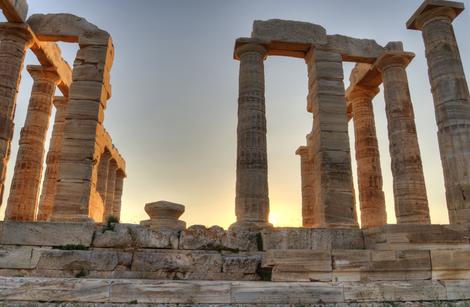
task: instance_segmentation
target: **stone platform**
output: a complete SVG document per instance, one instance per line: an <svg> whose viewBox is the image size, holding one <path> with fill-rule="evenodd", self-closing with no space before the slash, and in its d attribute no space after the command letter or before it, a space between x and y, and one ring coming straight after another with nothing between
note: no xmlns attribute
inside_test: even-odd
<svg viewBox="0 0 470 307"><path fill-rule="evenodd" d="M351 229L269 228L262 230L225 230L217 226L207 228L198 224L183 230L155 231L140 225L126 224L104 225L83 223L2 222L0 226L0 302L14 306L29 302L98 303L123 304L128 302L174 304L334 304L369 306L380 306L389 301L402 304L413 302L411 306L439 301L464 304L470 297L470 226L426 225L387 226L365 230Z"/></svg>
<svg viewBox="0 0 470 307"><path fill-rule="evenodd" d="M453 303L470 304L470 281L451 281L441 282L433 281L383 282L361 283L355 282L333 283L309 282L279 282L195 281L167 281L117 279L113 280L95 279L35 278L0 278L0 301L16 304L31 302L90 303L143 304L205 304L225 305L229 304L276 305L301 305L316 304L315 306L342 304L341 306L395 306L406 302L409 306L432 305L444 306L445 302ZM389 302L397 302L393 305L387 305Z"/></svg>

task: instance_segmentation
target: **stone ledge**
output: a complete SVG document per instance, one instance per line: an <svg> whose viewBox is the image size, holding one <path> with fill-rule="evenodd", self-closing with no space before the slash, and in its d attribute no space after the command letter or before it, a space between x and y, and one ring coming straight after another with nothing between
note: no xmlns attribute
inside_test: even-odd
<svg viewBox="0 0 470 307"><path fill-rule="evenodd" d="M283 304L347 304L397 302L415 302L414 306L418 306L425 301L431 303L441 301L457 302L470 299L470 281L443 282L433 281L385 282L358 283L354 282L340 283L302 282L280 282L276 283L270 282L178 281L158 281L119 279L111 280L52 278L0 278L0 300L4 303L20 301L27 302L101 303L123 304L133 302L144 304L274 304L278 305Z"/></svg>
<svg viewBox="0 0 470 307"><path fill-rule="evenodd" d="M72 223L50 222L20 222L7 221L3 222L0 222L0 245L16 245L39 246L58 246L71 244L87 246L90 246L92 242L93 236L97 226L92 223Z"/></svg>

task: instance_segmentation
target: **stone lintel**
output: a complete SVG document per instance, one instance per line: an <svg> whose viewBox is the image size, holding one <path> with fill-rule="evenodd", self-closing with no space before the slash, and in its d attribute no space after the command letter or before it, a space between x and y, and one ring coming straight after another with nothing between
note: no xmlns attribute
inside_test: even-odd
<svg viewBox="0 0 470 307"><path fill-rule="evenodd" d="M36 56L41 65L54 67L56 71L60 78L58 86L60 90L64 96L68 96L70 86L72 82L72 70L68 63L62 58L60 49L56 43L47 42L43 42L39 41L33 33L33 44L31 47L31 49Z"/></svg>
<svg viewBox="0 0 470 307"><path fill-rule="evenodd" d="M460 2L449 1L437 0L425 0L422 4L412 16L406 23L407 29L414 30L420 30L420 26L417 21L425 14L434 9L439 8L447 8L453 11L453 16L450 16L452 20L456 18L465 8L464 3Z"/></svg>
<svg viewBox="0 0 470 307"><path fill-rule="evenodd" d="M361 39L340 35L327 35L328 40L327 43L321 43L313 44L311 41L307 40L303 42L299 41L294 42L290 41L269 40L256 38L240 38L236 40L235 46L235 50L240 46L251 43L255 43L263 45L267 50L267 56L284 56L298 58L305 58L312 47L320 47L325 50L341 54L343 61L353 62L368 63L372 64L385 50L385 49L373 40L365 39ZM234 52L234 59L239 59Z"/></svg>
<svg viewBox="0 0 470 307"><path fill-rule="evenodd" d="M23 23L26 21L27 17L28 9L28 5L26 0L1 0L0 3L0 8L2 9L3 13L8 21L10 22L17 23Z"/></svg>
<svg viewBox="0 0 470 307"><path fill-rule="evenodd" d="M85 41L94 45L98 45L107 44L110 37L109 33L100 29L95 25L89 22L84 18L72 14L61 13L57 14L35 14L29 17L27 22L41 41L55 42L60 41L72 43L79 43Z"/></svg>
<svg viewBox="0 0 470 307"><path fill-rule="evenodd" d="M412 60L415 56L415 54L411 52L400 51L402 45L401 42L392 42L387 44L387 51L380 56L378 58L373 65L371 65L364 63L358 63L353 70L350 77L350 86L346 89L347 111L349 119L351 119L352 111L351 99L358 86L359 86L361 90L368 89L375 92L382 83L382 76L379 67L390 65L396 63L400 63L406 67Z"/></svg>
<svg viewBox="0 0 470 307"><path fill-rule="evenodd" d="M352 37L341 35L328 35L328 43L322 47L330 51L341 54L343 61L350 62L367 63L371 64L385 51L384 47L380 46L375 40L367 39L360 39Z"/></svg>

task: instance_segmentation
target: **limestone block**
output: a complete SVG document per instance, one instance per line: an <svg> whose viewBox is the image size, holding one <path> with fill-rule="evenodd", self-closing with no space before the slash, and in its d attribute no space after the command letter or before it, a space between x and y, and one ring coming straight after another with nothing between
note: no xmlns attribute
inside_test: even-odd
<svg viewBox="0 0 470 307"><path fill-rule="evenodd" d="M375 40L365 39L359 39L345 36L341 35L327 35L328 44L324 47L330 51L341 54L343 58L343 60L364 63L372 63L386 50L378 44L377 44Z"/></svg>
<svg viewBox="0 0 470 307"><path fill-rule="evenodd" d="M224 229L218 226L214 226L207 228L202 225L193 225L187 229L182 231L180 235L179 249L197 250L214 249L218 250L229 249L222 244L224 240L226 235Z"/></svg>
<svg viewBox="0 0 470 307"><path fill-rule="evenodd" d="M77 81L73 80L75 81L71 84L70 91L70 95L71 99L76 100L90 100L99 102L107 100L108 94L105 88L101 82L91 81L83 80L85 81Z"/></svg>
<svg viewBox="0 0 470 307"><path fill-rule="evenodd" d="M371 259L371 251L367 250L333 250L332 253L333 280L336 281L362 281L367 279L366 272L370 269Z"/></svg>
<svg viewBox="0 0 470 307"><path fill-rule="evenodd" d="M433 280L449 280L470 279L470 249L468 250L431 250L432 276Z"/></svg>
<svg viewBox="0 0 470 307"><path fill-rule="evenodd" d="M0 269L34 269L39 261L41 250L33 247L21 246L0 246Z"/></svg>
<svg viewBox="0 0 470 307"><path fill-rule="evenodd" d="M2 278L2 282L0 282L0 301L18 300L19 301L42 301L46 302L57 301L102 302L108 300L111 281L105 280L60 279L32 278Z"/></svg>
<svg viewBox="0 0 470 307"><path fill-rule="evenodd" d="M470 232L467 227L463 226L449 225L413 225L389 225L364 231L364 235L367 249L416 249L445 248L452 244L454 249L456 244L464 248L468 243Z"/></svg>
<svg viewBox="0 0 470 307"><path fill-rule="evenodd" d="M222 272L222 256L216 252L202 252L190 251L190 252L162 250L161 250L151 252L147 251L138 251L134 253L131 270L133 271L156 272L161 273L164 279L172 279L176 277L180 279L187 279L189 275L200 276L197 278L192 279L201 279L200 277L204 275L205 279L210 279L210 274L215 273L216 274Z"/></svg>
<svg viewBox="0 0 470 307"><path fill-rule="evenodd" d="M3 231L0 231L0 243L4 245L18 245L41 246L60 246L70 244L89 246L91 245L93 234L96 226L91 223L73 223L47 222L1 222L0 227Z"/></svg>
<svg viewBox="0 0 470 307"><path fill-rule="evenodd" d="M223 262L222 271L226 273L231 273L254 274L257 272L258 268L261 264L263 256L261 253L231 253L227 254L223 253L222 256Z"/></svg>
<svg viewBox="0 0 470 307"><path fill-rule="evenodd" d="M89 100L84 100L72 105L68 108L68 112L72 113L74 119L87 120L96 120L100 123L103 123L104 117L104 107L102 103L97 101Z"/></svg>
<svg viewBox="0 0 470 307"><path fill-rule="evenodd" d="M364 242L361 230L355 229L326 229L304 228L285 228L275 228L271 230L266 230L262 232L262 239L264 250L277 249L309 249L320 250L343 249L364 249Z"/></svg>
<svg viewBox="0 0 470 307"><path fill-rule="evenodd" d="M454 280L450 281L444 280L446 281L440 281L446 288L447 293L447 297L449 300L466 299L466 300L470 299L470 282L467 280Z"/></svg>
<svg viewBox="0 0 470 307"><path fill-rule="evenodd" d="M152 303L169 304L174 304L178 303L185 304L192 304L196 303L205 304L229 304L231 300L230 293L231 283L223 282L198 282L196 283L188 281L151 281L135 280L131 282L127 281L118 281L111 284L109 302L120 303L128 303L130 297L137 299L138 302L152 304Z"/></svg>
<svg viewBox="0 0 470 307"><path fill-rule="evenodd" d="M127 224L116 224L113 230L107 230L103 232L103 229L96 229L92 246L102 248L150 248L173 249L178 249L178 231L157 231L146 228L139 225Z"/></svg>
<svg viewBox="0 0 470 307"><path fill-rule="evenodd" d="M231 292L231 302L235 304L291 304L295 301L295 304L335 303L343 301L343 289L327 283L303 283L293 282L289 283L255 282L233 282Z"/></svg>
<svg viewBox="0 0 470 307"><path fill-rule="evenodd" d="M92 246L102 248L124 248L133 247L135 242L133 240L130 229L129 229L128 225L120 224L116 224L113 230L106 230L102 229L96 230L94 235L93 240Z"/></svg>
<svg viewBox="0 0 470 307"><path fill-rule="evenodd" d="M232 250L247 251L259 251L263 250L263 243L261 233L258 231L247 228L241 227L234 227L233 224L227 232L226 231L226 236L222 238L222 245Z"/></svg>
<svg viewBox="0 0 470 307"><path fill-rule="evenodd" d="M332 281L332 266L331 253L327 251L297 250L268 250L266 253L266 257L264 265L273 267L272 276L272 281Z"/></svg>
<svg viewBox="0 0 470 307"><path fill-rule="evenodd" d="M108 34L89 22L85 19L71 14L67 14L35 14L29 17L28 23L40 40L45 41L79 42L79 38L83 36L100 37L105 37L110 35Z"/></svg>
<svg viewBox="0 0 470 307"><path fill-rule="evenodd" d="M99 123L98 123L97 119L87 120L71 118L66 120L66 123L64 127L64 136L69 137L75 141L77 140L95 140L96 136ZM70 107L72 108L74 104L78 101L71 101Z"/></svg>
<svg viewBox="0 0 470 307"><path fill-rule="evenodd" d="M427 280L421 281L386 282L353 283L344 283L344 300L347 302L373 302L396 301L418 301L423 300L427 301L442 300L446 300L446 289L441 283Z"/></svg>
<svg viewBox="0 0 470 307"><path fill-rule="evenodd" d="M39 269L73 271L79 271L83 270L88 271L111 271L115 270L119 267L130 267L132 259L132 253L126 252L106 251L98 250L96 251L92 250L88 251L80 250L51 250L42 252L37 268Z"/></svg>
<svg viewBox="0 0 470 307"><path fill-rule="evenodd" d="M252 38L254 38L265 41L277 41L289 43L294 43L314 45L321 45L327 42L326 30L322 27L311 23L276 19L273 19L265 21L255 20L253 26Z"/></svg>
<svg viewBox="0 0 470 307"><path fill-rule="evenodd" d="M177 231L155 231L139 225L128 225L131 236L135 241L134 243L136 248L151 248L174 249L178 249L178 238L179 236Z"/></svg>

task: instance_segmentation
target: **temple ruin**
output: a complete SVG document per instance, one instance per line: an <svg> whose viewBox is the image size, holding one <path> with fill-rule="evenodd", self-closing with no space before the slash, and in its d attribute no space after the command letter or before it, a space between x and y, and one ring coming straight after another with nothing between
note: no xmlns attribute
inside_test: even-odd
<svg viewBox="0 0 470 307"><path fill-rule="evenodd" d="M26 21L27 7L26 1L5 1L2 8L9 22L1 24L0 39L0 52L3 68L1 88L2 100L0 134L2 139L0 152L2 156L0 190L0 199L3 199L3 191L13 132L16 98L26 50L30 48L36 55L41 64L26 66L34 82L25 123L22 127L16 163L5 214L5 220L26 221L91 221L100 222L111 216L119 218L125 168L125 162L113 144L110 136L103 127L104 111L111 94L110 73L114 55L112 36L81 18L68 14L32 15ZM58 41L79 44L79 49L72 69L61 57ZM49 150L45 158L45 142L53 105L56 111ZM64 96L54 97L57 85ZM42 178L44 159L47 164L44 181Z"/></svg>
<svg viewBox="0 0 470 307"><path fill-rule="evenodd" d="M186 209L183 205L165 201L148 203L144 207L150 218L138 224L119 223L126 164L103 126L105 107L111 96L110 71L115 56L110 34L80 17L67 14L27 15L27 0L4 0L0 5L9 22L0 24L0 120L1 188L3 192L12 139L16 97L26 50L30 47L42 65L26 66L34 81L26 120L21 131L18 154L6 209L5 221L0 222L0 301L12 306L40 303L61 306L68 303L105 305L109 304L296 305L329 306L463 306L470 303L470 97L452 23L464 9L463 3L440 0L425 0L406 24L408 30L421 30L425 47L435 111L450 223L446 225L431 224L428 201L406 67L417 55L407 50L402 42L392 41L381 47L375 40L328 34L324 27L311 23L276 19L254 22L251 36L236 39L233 58L240 63L239 79L235 213L237 220L226 230L218 226L187 225L180 217ZM268 56L284 56L305 59L308 78L307 112L312 113L312 129L296 153L300 157L303 227L276 227L269 222L268 164L266 131L264 62ZM381 166L375 122L373 103L382 86L385 100L396 224L388 224ZM353 120L359 197L355 199L348 123ZM58 41L78 44L79 48L72 68L62 60ZM49 150L46 157L44 147L53 105L56 110ZM345 88L343 62L356 63ZM57 86L63 95L55 96ZM44 161L47 166L42 179Z"/></svg>

